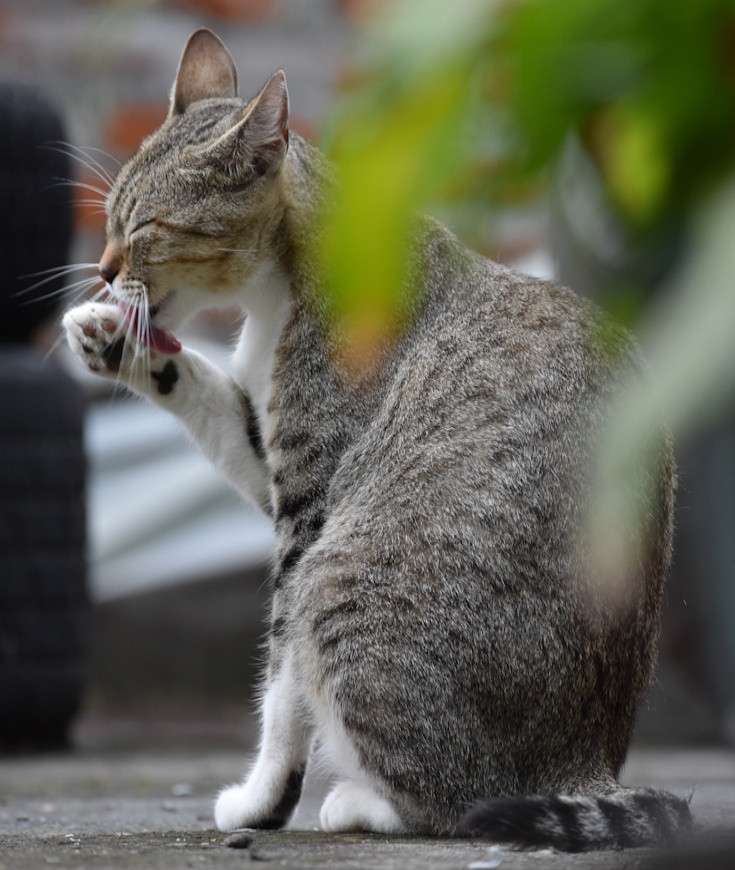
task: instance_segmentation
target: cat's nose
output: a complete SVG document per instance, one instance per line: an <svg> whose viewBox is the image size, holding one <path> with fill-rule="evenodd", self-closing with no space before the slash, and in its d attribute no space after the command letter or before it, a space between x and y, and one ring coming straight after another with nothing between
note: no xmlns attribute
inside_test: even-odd
<svg viewBox="0 0 735 870"><path fill-rule="evenodd" d="M104 264L100 262L99 267L99 273L102 279L109 284L113 282L118 273L118 270Z"/></svg>
<svg viewBox="0 0 735 870"><path fill-rule="evenodd" d="M99 262L98 266L100 277L110 285L114 281L121 269L124 255L119 245L114 242L109 242L106 247Z"/></svg>

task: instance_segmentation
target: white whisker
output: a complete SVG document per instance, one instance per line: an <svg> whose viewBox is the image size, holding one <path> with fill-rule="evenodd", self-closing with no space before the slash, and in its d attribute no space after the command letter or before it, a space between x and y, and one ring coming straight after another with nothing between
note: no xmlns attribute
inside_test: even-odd
<svg viewBox="0 0 735 870"><path fill-rule="evenodd" d="M57 267L56 268L21 276L23 278L30 278L45 275L42 279L29 286L18 291L13 295L17 297L21 297L27 295L42 286L71 274L76 271L93 269L98 270L97 264L77 264L77 265ZM100 280L99 276L95 275L93 280ZM60 293L64 291L57 291Z"/></svg>
<svg viewBox="0 0 735 870"><path fill-rule="evenodd" d="M147 289L143 294L141 301L142 313L141 319L142 327L142 344L144 351L144 375L149 376L151 370L150 357L150 339L151 329L150 310Z"/></svg>
<svg viewBox="0 0 735 870"><path fill-rule="evenodd" d="M82 189L98 194L106 199L109 192L89 183L72 179L56 178L54 186L70 187Z"/></svg>
<svg viewBox="0 0 735 870"><path fill-rule="evenodd" d="M56 151L76 161L94 174L110 188L114 182L114 178L100 163L85 152L84 149L69 143L59 142L41 146L51 150Z"/></svg>
<svg viewBox="0 0 735 870"><path fill-rule="evenodd" d="M105 282L99 289L89 300L93 302L98 301L105 297L109 295L109 287Z"/></svg>
<svg viewBox="0 0 735 870"><path fill-rule="evenodd" d="M65 286L59 289L51 291L40 296L36 296L31 299L23 300L20 306L26 306L42 302L53 298L67 296L75 294L72 300L72 304L74 303L90 289L100 282L100 277L94 277L81 280ZM77 292L81 287L81 292Z"/></svg>
<svg viewBox="0 0 735 870"><path fill-rule="evenodd" d="M88 152L95 152L103 156L120 167L123 165L121 161L112 154L99 147L91 146L85 146L81 149L85 155L89 156Z"/></svg>
<svg viewBox="0 0 735 870"><path fill-rule="evenodd" d="M66 339L66 334L62 331L58 335L44 355L43 358L44 362L48 361L56 352Z"/></svg>
<svg viewBox="0 0 735 870"><path fill-rule="evenodd" d="M24 279L49 275L56 276L85 268L98 268L98 263L80 263L78 264L67 264L31 273L23 274L25 275L19 276Z"/></svg>
<svg viewBox="0 0 735 870"><path fill-rule="evenodd" d="M104 208L105 204L104 200L99 199L95 198L81 198L74 201L79 205L99 206Z"/></svg>

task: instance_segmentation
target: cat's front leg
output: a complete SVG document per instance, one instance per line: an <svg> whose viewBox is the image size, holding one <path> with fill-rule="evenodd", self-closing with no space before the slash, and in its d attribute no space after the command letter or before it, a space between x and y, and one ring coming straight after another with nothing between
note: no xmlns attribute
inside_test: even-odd
<svg viewBox="0 0 735 870"><path fill-rule="evenodd" d="M256 761L243 782L224 789L216 802L214 816L218 830L227 831L245 827L270 829L283 827L289 820L300 798L309 748L311 729L305 717L290 658L287 658L264 694L261 712L261 743Z"/></svg>
<svg viewBox="0 0 735 870"><path fill-rule="evenodd" d="M71 309L64 315L63 322L70 347L88 369L100 376L117 381L175 415L202 451L242 494L270 514L269 478L263 446L250 401L233 379L201 354L185 347L172 354L150 348L129 327L123 312L118 306L100 303L87 303Z"/></svg>

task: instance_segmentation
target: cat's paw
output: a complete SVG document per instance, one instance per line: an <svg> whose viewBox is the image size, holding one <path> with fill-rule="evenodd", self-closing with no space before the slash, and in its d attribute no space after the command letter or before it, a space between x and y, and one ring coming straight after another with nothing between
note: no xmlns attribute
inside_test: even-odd
<svg viewBox="0 0 735 870"><path fill-rule="evenodd" d="M226 832L244 828L275 828L282 827L286 820L282 818L275 820L272 816L274 802L271 790L254 787L249 783L231 786L222 791L215 804L214 815L216 827L221 831Z"/></svg>
<svg viewBox="0 0 735 870"><path fill-rule="evenodd" d="M366 784L349 780L345 780L336 785L326 798L320 811L320 825L325 832L345 832L366 831L385 834L398 834L406 832L406 826L390 803Z"/></svg>
<svg viewBox="0 0 735 870"><path fill-rule="evenodd" d="M271 829L284 827L291 816L301 795L304 774L303 770L293 771L285 778L280 775L257 769L245 783L226 787L220 794L215 804L214 817L217 828L222 831L230 831L241 828L252 828Z"/></svg>
<svg viewBox="0 0 735 870"><path fill-rule="evenodd" d="M70 309L65 315L62 322L69 345L74 353L89 370L101 376L114 379L144 394L158 393L165 395L171 392L178 378L178 370L172 359L173 354L162 353L139 341L131 329L123 311L116 305L92 302Z"/></svg>
<svg viewBox="0 0 735 870"><path fill-rule="evenodd" d="M88 303L68 310L62 321L70 348L89 370L102 376L115 377L119 375L127 340L127 323L123 313L117 306L100 303Z"/></svg>
<svg viewBox="0 0 735 870"><path fill-rule="evenodd" d="M240 828L257 827L258 811L250 806L251 802L247 793L247 788L241 784L225 788L220 794L215 804L214 813L215 826L221 831L228 832Z"/></svg>

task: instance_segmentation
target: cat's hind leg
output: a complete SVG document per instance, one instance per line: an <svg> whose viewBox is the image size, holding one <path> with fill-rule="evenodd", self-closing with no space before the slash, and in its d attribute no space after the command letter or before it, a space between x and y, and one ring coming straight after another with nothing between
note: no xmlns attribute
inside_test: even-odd
<svg viewBox="0 0 735 870"><path fill-rule="evenodd" d="M288 822L300 798L310 740L310 729L305 719L290 661L287 659L265 692L262 707L262 735L258 756L249 774L242 783L225 788L218 797L214 812L216 827L222 831L229 831L240 828L281 828Z"/></svg>
<svg viewBox="0 0 735 870"><path fill-rule="evenodd" d="M337 716L333 705L325 702L325 697L321 692L314 700L314 715L319 724L319 745L324 764L334 772L339 780L326 797L320 811L320 824L323 830L329 832L346 832L361 831L385 834L400 834L409 832L407 826L392 803L380 793L360 762L358 753L347 731Z"/></svg>
<svg viewBox="0 0 735 870"><path fill-rule="evenodd" d="M351 780L344 780L336 785L326 798L320 812L320 823L323 830L329 832L341 832L364 831L385 834L399 834L408 832L406 826L390 802L379 794L367 783Z"/></svg>

